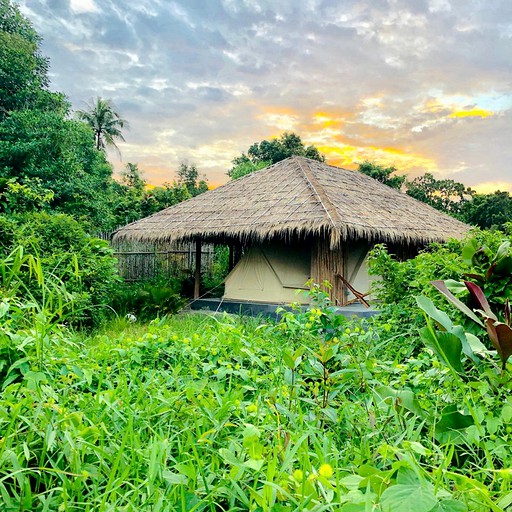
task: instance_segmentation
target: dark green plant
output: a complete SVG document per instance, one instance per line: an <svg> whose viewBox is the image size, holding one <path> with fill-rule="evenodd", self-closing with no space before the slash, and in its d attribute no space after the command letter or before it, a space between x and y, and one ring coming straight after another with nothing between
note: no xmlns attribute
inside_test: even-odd
<svg viewBox="0 0 512 512"><path fill-rule="evenodd" d="M6 257L17 247L24 246L24 253L36 257L41 266L43 274L49 278L61 280L65 284L67 292L74 295L75 312L67 319L75 325L99 325L107 316L112 293L119 281L115 258L107 242L88 235L77 221L66 215L56 215L40 212L18 218L16 221L0 222L0 256ZM30 292L38 301L42 298L40 289L35 287L28 268L21 268L18 279L25 284L26 289L21 291L21 300Z"/></svg>
<svg viewBox="0 0 512 512"><path fill-rule="evenodd" d="M492 311L488 301L482 289L477 285L467 281L464 283L468 290L473 303L476 308L474 311L452 294L443 281L434 281L432 284L454 305L467 316L481 327L485 327L493 346L496 350L501 360L503 372L506 368L507 359L512 355L512 331L510 302L507 300L504 307L503 316L504 321L500 322L496 314ZM477 313L483 318L483 322L476 314Z"/></svg>
<svg viewBox="0 0 512 512"><path fill-rule="evenodd" d="M183 306L185 302L181 295L182 283L181 279L161 275L146 281L136 282L125 282L120 284L113 295L111 304L114 311L120 316L133 315L140 320L145 320L152 319L158 316L162 316L176 313Z"/></svg>
<svg viewBox="0 0 512 512"><path fill-rule="evenodd" d="M472 270L464 275L479 285L490 302L494 305L502 305L508 300L512 299L512 259L511 242L508 240L503 241L497 248L489 247L476 238L471 238L462 249L462 257L465 263L469 265Z"/></svg>

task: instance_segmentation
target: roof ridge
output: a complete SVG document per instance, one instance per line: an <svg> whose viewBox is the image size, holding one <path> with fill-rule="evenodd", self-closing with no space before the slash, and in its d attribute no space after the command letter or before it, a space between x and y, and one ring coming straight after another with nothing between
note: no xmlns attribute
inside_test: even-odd
<svg viewBox="0 0 512 512"><path fill-rule="evenodd" d="M305 159L307 164L307 171L300 161L304 159L296 156L293 158L296 159L300 169L306 179L308 184L313 192L318 198L332 225L331 238L331 246L337 246L341 237L339 227L341 224L341 219L335 207L329 198L323 187L317 179L311 172L309 159Z"/></svg>

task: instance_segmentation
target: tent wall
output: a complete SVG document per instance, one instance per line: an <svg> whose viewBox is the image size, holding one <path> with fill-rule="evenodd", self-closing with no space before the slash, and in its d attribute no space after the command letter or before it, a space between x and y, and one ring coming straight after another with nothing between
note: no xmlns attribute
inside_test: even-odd
<svg viewBox="0 0 512 512"><path fill-rule="evenodd" d="M300 302L307 303L307 298L296 294L297 288L306 290L305 283L309 279L310 261L310 249L274 243L255 246L248 250L226 278L224 298L229 299L259 302L280 303Z"/></svg>
<svg viewBox="0 0 512 512"><path fill-rule="evenodd" d="M332 288L327 290L333 305L343 305L354 297L346 288L339 276L342 275L358 292L365 293L369 291L371 280L367 272L366 262L370 244L364 240L350 240L342 243L340 247L332 250L328 239L318 238L314 240L305 241L300 245L287 245L282 242L276 242L254 246L248 250L226 278L224 295L226 299L273 303L308 302L310 298L296 294L295 290L300 289L308 290L305 284L309 279L321 285L325 280L332 284Z"/></svg>

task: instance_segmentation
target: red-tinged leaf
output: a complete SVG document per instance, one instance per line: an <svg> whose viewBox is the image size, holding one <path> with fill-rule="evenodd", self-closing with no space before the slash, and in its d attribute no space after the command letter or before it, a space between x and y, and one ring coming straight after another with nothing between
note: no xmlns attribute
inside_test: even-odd
<svg viewBox="0 0 512 512"><path fill-rule="evenodd" d="M486 280L489 280L492 275L493 274L497 264L497 262L493 262L487 271L486 274Z"/></svg>
<svg viewBox="0 0 512 512"><path fill-rule="evenodd" d="M478 274L466 273L465 272L464 276L469 278L474 279L483 283L485 283L485 279L484 276Z"/></svg>
<svg viewBox="0 0 512 512"><path fill-rule="evenodd" d="M430 283L454 305L461 311L464 313L476 323L481 326L484 327L483 323L477 315L467 306L450 292L443 280L437 280Z"/></svg>
<svg viewBox="0 0 512 512"><path fill-rule="evenodd" d="M479 308L483 310L487 316L495 321L497 321L496 317L492 311L486 297L483 292L481 288L477 285L469 281L465 281L465 284L469 291L472 299L475 301Z"/></svg>
<svg viewBox="0 0 512 512"><path fill-rule="evenodd" d="M512 328L506 324L493 322L489 317L486 321L486 327L492 343L499 355L502 362L502 368L504 371L508 359L512 354Z"/></svg>
<svg viewBox="0 0 512 512"><path fill-rule="evenodd" d="M507 360L512 354L512 328L504 323L500 323L494 326L497 333L500 346L501 352L500 356L502 361L502 369L505 370Z"/></svg>
<svg viewBox="0 0 512 512"><path fill-rule="evenodd" d="M489 318L488 317L485 321L485 325L492 344L497 351L501 359L501 355L500 351L501 351L497 332L493 320Z"/></svg>

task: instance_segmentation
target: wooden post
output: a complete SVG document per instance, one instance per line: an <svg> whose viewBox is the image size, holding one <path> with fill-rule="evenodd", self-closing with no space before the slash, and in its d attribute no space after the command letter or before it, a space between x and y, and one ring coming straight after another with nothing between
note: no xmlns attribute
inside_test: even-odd
<svg viewBox="0 0 512 512"><path fill-rule="evenodd" d="M235 244L231 243L229 245L229 252L228 269L229 273L234 267L235 251L234 245Z"/></svg>
<svg viewBox="0 0 512 512"><path fill-rule="evenodd" d="M200 291L201 269L201 243L200 239L196 240L195 263L195 274L194 295L194 299L198 299L200 295Z"/></svg>

